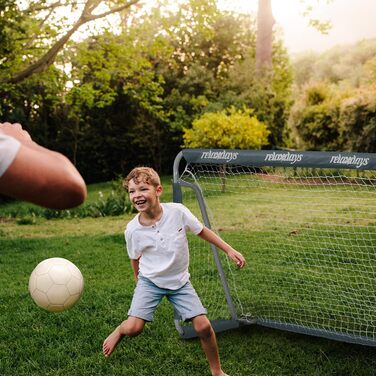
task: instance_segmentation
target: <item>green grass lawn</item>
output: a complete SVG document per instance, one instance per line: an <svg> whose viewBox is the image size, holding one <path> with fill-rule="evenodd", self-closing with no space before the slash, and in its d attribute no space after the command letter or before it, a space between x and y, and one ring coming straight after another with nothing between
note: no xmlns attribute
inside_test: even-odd
<svg viewBox="0 0 376 376"><path fill-rule="evenodd" d="M0 231L0 376L65 375L185 376L191 375L196 376L211 375L198 340L181 340L174 328L172 308L164 301L158 309L154 322L146 326L145 331L138 338L124 340L109 359L102 357L101 348L104 338L126 317L134 287L133 274L124 248L123 229L133 215L125 215L116 217L59 219L55 220L37 219L34 224L20 225L13 219L6 218L2 220ZM241 329L219 334L218 339L223 367L230 376L273 375L307 375L311 376L342 375L374 376L376 367L376 349L254 326L248 326ZM81 270L85 280L85 289L81 301L70 310L62 313L49 313L37 307L30 297L27 288L29 275L38 262L49 257L64 257L75 263ZM95 200L99 190L106 195L111 188L110 184L89 187L89 200ZM166 177L164 201L171 200L170 179ZM215 280L217 274L209 271L209 279ZM206 261L212 256L205 247L200 252L207 252ZM227 240L236 240L233 232ZM233 231L236 226L224 223ZM18 202L11 205L25 205ZM240 271L245 275L248 270Z"/></svg>

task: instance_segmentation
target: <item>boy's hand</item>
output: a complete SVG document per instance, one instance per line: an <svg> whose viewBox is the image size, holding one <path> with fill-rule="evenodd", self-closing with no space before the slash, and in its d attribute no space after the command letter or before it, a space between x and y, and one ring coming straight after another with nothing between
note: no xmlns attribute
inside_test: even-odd
<svg viewBox="0 0 376 376"><path fill-rule="evenodd" d="M230 258L236 263L237 267L242 268L244 267L246 263L245 259L241 253L237 251L233 250L232 250L227 253Z"/></svg>
<svg viewBox="0 0 376 376"><path fill-rule="evenodd" d="M245 265L245 260L242 254L233 248L215 233L210 229L205 226L202 230L198 235L202 239L209 242L219 248L223 250L235 263L239 268L243 268Z"/></svg>

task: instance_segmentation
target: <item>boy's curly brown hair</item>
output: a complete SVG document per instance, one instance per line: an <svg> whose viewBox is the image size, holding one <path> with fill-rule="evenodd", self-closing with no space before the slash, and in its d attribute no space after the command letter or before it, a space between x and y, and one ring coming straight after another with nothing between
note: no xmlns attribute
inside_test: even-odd
<svg viewBox="0 0 376 376"><path fill-rule="evenodd" d="M134 184L140 184L138 183L143 182L152 185L156 187L161 185L161 183L160 178L158 174L153 168L147 167L137 167L133 169L130 172L123 181L123 187L128 190L128 186L130 181L132 180L136 183Z"/></svg>

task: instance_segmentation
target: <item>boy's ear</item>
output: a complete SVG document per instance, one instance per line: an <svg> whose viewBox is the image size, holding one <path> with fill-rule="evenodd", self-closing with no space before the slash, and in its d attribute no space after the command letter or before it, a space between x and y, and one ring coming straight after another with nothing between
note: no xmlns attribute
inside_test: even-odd
<svg viewBox="0 0 376 376"><path fill-rule="evenodd" d="M163 190L163 189L162 185L158 185L156 188L156 192L158 197L162 194Z"/></svg>

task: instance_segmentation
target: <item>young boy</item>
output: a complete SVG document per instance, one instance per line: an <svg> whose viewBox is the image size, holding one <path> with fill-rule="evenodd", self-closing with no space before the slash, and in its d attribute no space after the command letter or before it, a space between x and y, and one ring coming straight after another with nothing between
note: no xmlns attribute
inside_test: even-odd
<svg viewBox="0 0 376 376"><path fill-rule="evenodd" d="M244 257L212 231L201 224L198 220L184 205L175 203L160 203L160 198L163 189L158 174L153 169L146 167L139 167L132 170L125 179L123 185L128 191L131 202L139 213L127 225L125 235L128 253L137 283L127 320L123 321L106 339L103 344L103 352L106 357L110 356L121 339L125 336L133 337L139 335L142 331L146 322L152 321L155 309L164 296L171 302L174 308L175 315L183 320L191 320L208 360L212 375L225 376L226 374L222 371L218 351L216 336L206 315L207 311L203 306L196 292L190 283L188 270L189 254L186 231L190 231L221 249L241 268L245 265Z"/></svg>

